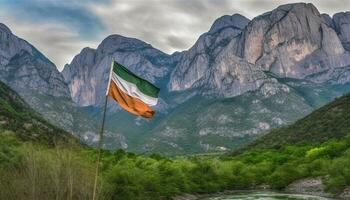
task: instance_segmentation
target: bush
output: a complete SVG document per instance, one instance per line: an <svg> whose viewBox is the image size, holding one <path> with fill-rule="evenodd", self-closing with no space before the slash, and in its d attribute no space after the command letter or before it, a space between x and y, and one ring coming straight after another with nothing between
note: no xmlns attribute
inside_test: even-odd
<svg viewBox="0 0 350 200"><path fill-rule="evenodd" d="M333 193L337 193L341 191L347 186L346 179L342 176L335 176L337 177L332 177L327 181L326 186L326 191Z"/></svg>

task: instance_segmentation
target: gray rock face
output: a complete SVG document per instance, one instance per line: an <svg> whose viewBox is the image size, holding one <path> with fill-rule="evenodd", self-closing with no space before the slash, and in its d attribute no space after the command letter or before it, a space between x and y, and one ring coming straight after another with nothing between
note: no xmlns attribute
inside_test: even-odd
<svg viewBox="0 0 350 200"><path fill-rule="evenodd" d="M198 200L198 197L194 195L190 194L181 194L183 195L173 197L170 199L175 200Z"/></svg>
<svg viewBox="0 0 350 200"><path fill-rule="evenodd" d="M4 66L8 63L11 58L22 50L25 50L32 53L32 49L30 45L26 42L25 41L18 38L14 35L12 33L8 27L1 23L0 24L0 66Z"/></svg>
<svg viewBox="0 0 350 200"><path fill-rule="evenodd" d="M339 37L345 48L346 49L349 51L350 51L350 12L342 12L334 15L333 18L334 27Z"/></svg>
<svg viewBox="0 0 350 200"><path fill-rule="evenodd" d="M22 50L17 54L9 60L8 64L3 67L0 71L1 75L1 80L5 82L9 85L15 90L19 92L27 90L34 90L46 95L59 96L70 98L70 94L61 74L57 70L55 66L47 63L41 60L36 58L26 51Z"/></svg>
<svg viewBox="0 0 350 200"><path fill-rule="evenodd" d="M350 59L350 53L345 50L348 39L348 13L338 13L332 18L325 14L321 15L312 4L298 3L284 5L255 18L251 21L240 15L224 16L216 20L208 32L201 35L197 42L189 50L169 56L155 49L151 46L139 40L115 35L106 38L97 49L85 49L64 69L63 74L69 86L73 100L79 105L84 106L101 104L104 90L106 85L106 79L111 59L113 58L150 81L167 85L168 91L181 91L193 88L201 88L201 93L207 95L215 94L225 97L233 97L257 89L265 82L270 80L265 73L269 72L280 78L287 78L306 79L319 83L328 82L334 84L343 84L349 81L348 76L343 75L349 73ZM171 72L169 81L164 80ZM176 66L172 71L172 65Z"/></svg>
<svg viewBox="0 0 350 200"><path fill-rule="evenodd" d="M149 45L139 40L116 35L112 35L103 40L96 50L88 48L83 49L80 54L76 56L70 64L66 65L62 73L69 87L73 101L82 106L97 105L101 105L106 90L109 72L112 59L114 59L120 63L144 78L154 83L158 83L162 81L164 77L170 73L172 62L173 62L169 55L165 54Z"/></svg>
<svg viewBox="0 0 350 200"><path fill-rule="evenodd" d="M302 79L309 75L321 72L332 68L343 67L349 64L349 59L342 59L346 53L337 35L333 29L327 25L325 21L314 6L311 4L298 3L300 4L292 4L281 6L271 12L265 14L253 19L253 23L249 24L244 32L241 42L245 42L240 55L251 63L261 67L262 69L273 73L280 77L285 77ZM304 62L311 60L314 62Z"/></svg>
<svg viewBox="0 0 350 200"><path fill-rule="evenodd" d="M98 136L99 124L90 117L81 112L71 100L69 89L61 73L59 73L55 65L29 43L24 40L17 37L4 25L0 23L0 80L19 93L22 98L34 109L43 115L47 120L71 133L86 143L92 145L97 143ZM128 147L122 135L106 130L106 139L112 140L116 142L118 147L124 148ZM87 63L92 62L91 60L95 59L91 54L81 59L81 60ZM89 49L83 50L89 53ZM105 147L109 147L107 142Z"/></svg>
<svg viewBox="0 0 350 200"><path fill-rule="evenodd" d="M194 87L199 86L203 86L202 94L209 96L218 95L222 97L232 97L237 96L246 92L256 90L265 82L269 80L269 79L262 70L257 69L255 66L236 56L231 52L231 45L235 43L232 42L218 55L209 71L208 69L202 78L194 84Z"/></svg>
<svg viewBox="0 0 350 200"><path fill-rule="evenodd" d="M172 73L168 87L170 91L176 91L188 89L192 87L197 81L204 77L210 67L212 66L215 59L220 52L231 40L239 35L244 27L248 24L249 20L241 15L236 14L231 16L224 16L215 21L211 28L208 32L201 35L197 42L188 51L184 52L179 62Z"/></svg>
<svg viewBox="0 0 350 200"><path fill-rule="evenodd" d="M350 187L349 186L344 189L344 191L338 196L342 199L350 199Z"/></svg>
<svg viewBox="0 0 350 200"><path fill-rule="evenodd" d="M288 4L280 7L253 20L254 22L249 25L244 33L241 41L244 41L244 47L241 55L249 62L261 66L264 70L268 70L281 77L304 78L306 75L325 70L321 67L330 68L333 66L310 66L298 65L308 56L312 56L313 52L321 51L330 56L334 56L343 54L344 50L334 30L327 26L315 7L311 4Z"/></svg>
<svg viewBox="0 0 350 200"><path fill-rule="evenodd" d="M323 183L322 177L317 177L315 178L307 178L299 180L296 181L287 186L286 189L287 192L291 192L301 194L315 195L327 197L331 197L335 196L331 194L326 192L325 190L325 186Z"/></svg>
<svg viewBox="0 0 350 200"><path fill-rule="evenodd" d="M21 94L21 91L27 90L34 90L47 95L70 98L70 93L62 75L58 71L55 65L30 44L24 40L19 38L12 33L4 24L0 24L0 80L2 81Z"/></svg>
<svg viewBox="0 0 350 200"><path fill-rule="evenodd" d="M245 26L249 23L249 19L239 14L233 14L232 16L226 15L225 15L221 17L216 20L215 21L208 32L208 34L214 34L218 32L223 29L228 28L232 28L241 30L245 28Z"/></svg>
<svg viewBox="0 0 350 200"><path fill-rule="evenodd" d="M237 23L245 20L225 20L226 17L219 18L224 22L216 22L208 33L203 35L191 49L185 53L171 75L169 86L169 91L176 91L203 86L210 89L216 93L221 93L228 97L239 95L245 92L259 88L264 79L263 71L272 73L278 77L286 78L309 79L318 83L331 80L335 83L343 83L349 81L343 78L338 82L333 78L344 69L346 74L347 68L350 64L350 54L342 48L346 37L341 40L333 28L333 20L327 15L321 15L312 4L299 3L280 6L272 11L255 18L247 24L248 20L238 26L230 25L237 28L229 29L229 22ZM222 30L214 41L219 41L220 45L210 39L212 30ZM347 31L345 24L341 29L344 36ZM231 34L220 35L227 32ZM227 27L222 29L216 27ZM339 20L344 18L339 16Z"/></svg>
<svg viewBox="0 0 350 200"><path fill-rule="evenodd" d="M101 106L105 91L111 60L115 59L136 73L161 87L161 98L156 108L159 114L156 120L147 120L131 118L127 113L120 112L115 115L116 120L110 122L126 138L131 149L135 147L144 151L171 149L183 153L193 151L224 151L239 145L242 138L252 138L275 127L290 123L341 94L349 91L350 73L350 54L347 50L347 14L341 12L332 18L326 14L321 15L312 4L299 3L280 6L273 10L250 20L240 15L224 16L216 20L208 32L203 34L189 50L175 53L170 56L155 49L150 45L136 39L113 35L105 39L97 49L85 48L70 64L65 66L63 73L73 99L79 106ZM117 122L137 125L130 128L116 126ZM133 133L132 138L123 133ZM135 135L139 136L135 144ZM188 148L189 141L193 144ZM147 137L143 135L138 133L146 133Z"/></svg>

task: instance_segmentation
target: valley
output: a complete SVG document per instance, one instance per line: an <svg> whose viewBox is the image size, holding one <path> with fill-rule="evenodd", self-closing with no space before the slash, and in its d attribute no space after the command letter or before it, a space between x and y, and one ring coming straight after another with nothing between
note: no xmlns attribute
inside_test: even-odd
<svg viewBox="0 0 350 200"><path fill-rule="evenodd" d="M24 38L20 38L6 25L0 22L0 200L57 199L80 200L93 198L94 182L97 177L97 200L192 200L207 199L350 199L350 36L350 12L337 12L332 16L321 12L311 3L293 3L279 6L250 19L240 14L224 15L216 19L207 32L203 33L191 47L185 50L168 54L139 39L112 33L103 39L96 48L85 47L64 66L57 66L37 48ZM106 122L99 166L100 176L96 176L96 161L99 155L98 145L105 97L113 59L124 66L126 71L148 81L159 96L155 95L158 104L152 108L157 112L151 119L133 115L124 110L110 97L107 102Z"/></svg>

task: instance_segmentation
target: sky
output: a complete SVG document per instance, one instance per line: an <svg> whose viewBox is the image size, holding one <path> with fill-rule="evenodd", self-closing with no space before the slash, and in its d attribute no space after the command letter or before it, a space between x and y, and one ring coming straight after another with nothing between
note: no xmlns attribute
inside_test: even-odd
<svg viewBox="0 0 350 200"><path fill-rule="evenodd" d="M97 1L91 0L0 0L0 22L8 26L14 34L30 42L56 64L58 69L62 70L65 64L70 63L73 58L85 47L97 48L98 44L109 35L116 34L140 39L169 54L190 48L202 33L207 32L214 21L221 16L238 13L251 19L263 13L271 10L282 4L301 2L296 0L101 0ZM350 11L350 0L306 0L302 2L312 3L323 13L333 14L344 11Z"/></svg>

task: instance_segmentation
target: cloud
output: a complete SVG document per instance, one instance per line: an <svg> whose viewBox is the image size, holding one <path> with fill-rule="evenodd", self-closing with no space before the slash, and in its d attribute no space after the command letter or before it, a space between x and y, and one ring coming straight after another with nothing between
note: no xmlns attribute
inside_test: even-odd
<svg viewBox="0 0 350 200"><path fill-rule="evenodd" d="M71 1L63 0L59 1L49 0L3 0L2 5L3 10L11 11L10 15L19 19L33 21L39 23L43 22L46 23L56 23L63 24L68 27L79 33L80 36L88 39L106 30L99 18L92 13L90 13L87 7L92 1Z"/></svg>
<svg viewBox="0 0 350 200"><path fill-rule="evenodd" d="M62 70L65 64L71 61L74 56L83 48L87 46L96 47L99 42L97 41L104 38L99 37L101 31L103 33L103 25L97 17L89 16L88 11L79 4L68 5L66 1L59 2L51 0L40 0L20 1L14 0L2 6L0 2L0 21L8 26L14 34L28 41L42 52L46 56L55 63L58 69Z"/></svg>
<svg viewBox="0 0 350 200"><path fill-rule="evenodd" d="M0 21L9 26L15 34L29 41L51 59L60 69L74 57L83 47L88 46L95 48L106 36L113 34L117 34L140 39L167 53L185 50L191 47L201 34L209 30L213 22L222 15L231 15L235 13L241 14L251 19L256 16L271 10L282 4L300 2L300 0L103 0L97 1L89 0L0 0ZM350 4L345 0L305 0L305 2L313 3L321 12L332 15L337 12L350 10Z"/></svg>
<svg viewBox="0 0 350 200"><path fill-rule="evenodd" d="M83 48L87 46L97 47L97 42L83 40L78 33L73 32L68 28L61 24L41 23L31 24L29 27L27 22L14 19L7 18L5 23L12 31L16 35L26 40L33 45L46 56L55 63L58 69L62 70L64 66L67 62L71 61L75 54L76 54Z"/></svg>
<svg viewBox="0 0 350 200"><path fill-rule="evenodd" d="M90 5L91 12L98 16L108 29L110 33L117 33L123 35L141 39L168 53L175 51L183 50L189 48L199 36L199 35L208 30L216 18L226 14L230 14L238 12L235 8L229 7L229 1L223 0L222 1L212 0L154 0L143 1L139 0L114 0L102 4Z"/></svg>
<svg viewBox="0 0 350 200"><path fill-rule="evenodd" d="M109 33L116 33L141 39L166 52L170 53L187 49L193 45L200 35L208 30L213 22L219 17L226 14L231 15L235 13L241 14L251 19L275 8L282 4L300 2L300 0L112 0L104 3L90 5L91 12L98 16L107 28ZM307 0L304 2L309 2L314 4L323 12L333 14L347 8L349 10L350 6L341 0Z"/></svg>

